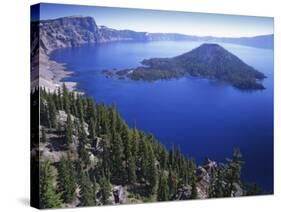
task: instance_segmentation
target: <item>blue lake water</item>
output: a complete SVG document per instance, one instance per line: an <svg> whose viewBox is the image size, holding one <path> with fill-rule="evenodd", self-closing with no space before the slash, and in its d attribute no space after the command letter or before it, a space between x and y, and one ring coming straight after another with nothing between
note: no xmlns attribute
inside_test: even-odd
<svg viewBox="0 0 281 212"><path fill-rule="evenodd" d="M115 42L99 44L89 44L75 48L55 49L50 58L58 62L66 63L67 68L76 74L67 80L79 82L78 88L88 95L93 96L96 101L108 104L115 103L119 112L129 125L132 127L135 119L138 128L153 133L168 149L171 144L180 145L181 149L185 154L194 158L200 164L206 156L213 160L224 162L226 157L231 157L233 147L239 147L243 155L245 163L242 170L242 178L246 183L256 182L268 192L273 192L273 50L261 49L229 44L220 44L225 48L242 59L243 61L264 73L267 77L263 82L267 90L247 92L238 90L226 84L213 80L187 77L173 80L150 82L112 79L107 78L100 72L104 69L120 68L129 68L138 66L143 59L154 57L166 57L175 56L188 51L200 45L200 42L184 42L180 41L172 42L163 41L153 42Z"/></svg>

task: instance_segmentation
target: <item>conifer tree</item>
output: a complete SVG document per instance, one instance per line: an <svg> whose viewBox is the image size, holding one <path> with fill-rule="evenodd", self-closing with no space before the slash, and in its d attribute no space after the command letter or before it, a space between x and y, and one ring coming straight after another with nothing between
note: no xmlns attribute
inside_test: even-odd
<svg viewBox="0 0 281 212"><path fill-rule="evenodd" d="M227 196L232 196L232 193L236 191L235 190L234 183L240 183L241 167L241 166L243 163L242 159L241 161L242 155L239 149L234 149L232 159L227 159L228 163L228 166L226 170L225 171L225 179L227 183L226 189L227 193Z"/></svg>
<svg viewBox="0 0 281 212"><path fill-rule="evenodd" d="M177 178L175 174L174 173L170 167L169 172L168 179L169 191L171 196L175 194L177 189Z"/></svg>
<svg viewBox="0 0 281 212"><path fill-rule="evenodd" d="M81 122L85 121L84 120L84 111L83 100L81 96L82 95L77 95L77 104L78 116Z"/></svg>
<svg viewBox="0 0 281 212"><path fill-rule="evenodd" d="M100 180L99 182L100 188L101 197L101 201L103 204L104 205L109 204L109 201L108 200L110 196L111 188L109 180L103 175Z"/></svg>
<svg viewBox="0 0 281 212"><path fill-rule="evenodd" d="M197 190L196 183L194 179L191 183L191 188L192 186L191 193L191 199L196 199L198 195Z"/></svg>
<svg viewBox="0 0 281 212"><path fill-rule="evenodd" d="M157 194L157 200L160 201L165 201L169 200L169 189L168 185L167 178L163 172L162 172L159 179L159 184Z"/></svg>
<svg viewBox="0 0 281 212"><path fill-rule="evenodd" d="M123 162L124 155L123 152L123 147L120 135L119 133L115 133L112 138L111 153L112 162L112 166L111 171L113 179L116 183L120 184L124 184L125 172Z"/></svg>
<svg viewBox="0 0 281 212"><path fill-rule="evenodd" d="M163 170L166 170L167 168L168 156L166 150L165 151L164 147L160 153L160 165Z"/></svg>
<svg viewBox="0 0 281 212"><path fill-rule="evenodd" d="M70 113L70 109L69 98L69 93L67 88L65 84L64 82L63 86L62 90L63 89L62 93L63 92L62 96L63 95L62 99L63 97L63 109L64 109L66 113Z"/></svg>
<svg viewBox="0 0 281 212"><path fill-rule="evenodd" d="M54 103L51 97L49 97L48 100L48 108L49 120L49 124L50 128L56 128L57 126L57 122L56 117L57 111Z"/></svg>
<svg viewBox="0 0 281 212"><path fill-rule="evenodd" d="M83 171L82 172L82 173L80 185L80 205L83 206L91 206L95 204L95 198L93 193L93 189L91 183L87 174Z"/></svg>
<svg viewBox="0 0 281 212"><path fill-rule="evenodd" d="M140 169L139 175L138 176L139 180L146 179L148 171L148 150L146 142L144 138L141 138L140 140L138 152L138 166Z"/></svg>
<svg viewBox="0 0 281 212"><path fill-rule="evenodd" d="M58 109L61 110L63 109L63 105L62 96L61 89L59 86L58 91Z"/></svg>
<svg viewBox="0 0 281 212"><path fill-rule="evenodd" d="M87 135L85 131L83 123L80 123L79 138L79 142L78 151L80 159L84 162L84 165L88 165L90 161L89 159L89 155L87 149L86 151L86 147L85 147L88 142Z"/></svg>
<svg viewBox="0 0 281 212"><path fill-rule="evenodd" d="M96 129L95 124L93 118L90 118L89 125L89 135L91 139L94 139L95 137L95 133L96 135L95 130Z"/></svg>
<svg viewBox="0 0 281 212"><path fill-rule="evenodd" d="M173 144L170 148L169 155L169 162L170 166L174 169L175 165L175 155L174 150L174 146Z"/></svg>
<svg viewBox="0 0 281 212"><path fill-rule="evenodd" d="M40 203L40 208L57 208L61 206L62 202L60 198L60 193L59 195L56 191L56 189L53 184L54 178L53 171L52 171L50 163L47 161L43 162L40 162L40 190L39 188L40 194L40 200L39 205Z"/></svg>
<svg viewBox="0 0 281 212"><path fill-rule="evenodd" d="M93 205L96 205L96 198L97 186L96 179L94 176L92 180L92 185L93 199Z"/></svg>
<svg viewBox="0 0 281 212"><path fill-rule="evenodd" d="M62 194L62 197L65 203L69 203L73 201L75 194L76 187L75 178L75 172L72 163L68 155L68 158L62 157L62 158L59 164L58 171L58 180L59 190Z"/></svg>
<svg viewBox="0 0 281 212"><path fill-rule="evenodd" d="M71 92L69 97L70 103L70 113L76 117L78 117L78 111L76 103L76 96L74 92Z"/></svg>
<svg viewBox="0 0 281 212"><path fill-rule="evenodd" d="M132 154L132 142L129 130L127 126L125 125L124 124L121 128L121 133L123 142L124 150L124 154L126 165L126 173L127 171L126 181L129 183L134 183L136 180L136 164L135 159Z"/></svg>
<svg viewBox="0 0 281 212"><path fill-rule="evenodd" d="M73 143L73 137L72 139L73 133L73 126L71 118L71 115L69 114L68 113L67 118L65 129L65 135L66 143L68 146Z"/></svg>
<svg viewBox="0 0 281 212"><path fill-rule="evenodd" d="M224 197L225 194L224 190L223 173L223 172L222 168L218 168L218 170L217 170L212 174L209 187L209 193L208 197L212 198L217 197L217 198L222 197Z"/></svg>
<svg viewBox="0 0 281 212"><path fill-rule="evenodd" d="M100 169L104 176L104 173L108 179L109 178L111 177L110 168L111 170L111 158L110 147L110 143L108 137L109 136L103 136L103 137L100 143L100 146L102 150L101 155L101 165Z"/></svg>
<svg viewBox="0 0 281 212"><path fill-rule="evenodd" d="M133 183L136 181L136 166L134 158L130 153L128 160L127 158L127 179L128 183L132 184Z"/></svg>
<svg viewBox="0 0 281 212"><path fill-rule="evenodd" d="M154 193L157 183L158 176L157 169L155 162L156 162L155 159L154 153L151 146L149 146L148 151L148 172L146 173L147 175L147 180L149 183L149 185L151 193Z"/></svg>

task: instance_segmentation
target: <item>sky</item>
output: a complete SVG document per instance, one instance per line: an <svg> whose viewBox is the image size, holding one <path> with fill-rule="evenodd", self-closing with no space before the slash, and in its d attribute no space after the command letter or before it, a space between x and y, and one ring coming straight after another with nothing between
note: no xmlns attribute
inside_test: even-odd
<svg viewBox="0 0 281 212"><path fill-rule="evenodd" d="M116 29L128 29L136 31L147 32L178 33L190 35L205 36L230 37L248 37L260 35L273 34L274 30L273 18L269 17L240 16L234 15L224 15L205 13L175 12L171 11L150 10L119 8L105 7L89 6L71 5L55 4L45 4L40 5L40 20L53 19L68 16L89 16L93 17L98 25L102 25ZM34 19L37 15L32 13L31 18Z"/></svg>

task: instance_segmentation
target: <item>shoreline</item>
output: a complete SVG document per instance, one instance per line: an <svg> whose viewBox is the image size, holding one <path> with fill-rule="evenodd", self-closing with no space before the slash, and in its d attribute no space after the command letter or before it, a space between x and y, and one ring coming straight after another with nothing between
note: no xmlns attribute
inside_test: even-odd
<svg viewBox="0 0 281 212"><path fill-rule="evenodd" d="M56 62L56 61L50 59L49 54L53 51L48 51L48 54L44 51L40 51L39 56L39 85L44 87L50 91L51 92L52 92L56 91L60 86L60 89L64 83L68 89L68 90L77 92L78 93L83 94L83 92L78 92L77 87L78 83L73 81L65 82L62 80L70 76L74 73L72 71L67 69L65 64Z"/></svg>

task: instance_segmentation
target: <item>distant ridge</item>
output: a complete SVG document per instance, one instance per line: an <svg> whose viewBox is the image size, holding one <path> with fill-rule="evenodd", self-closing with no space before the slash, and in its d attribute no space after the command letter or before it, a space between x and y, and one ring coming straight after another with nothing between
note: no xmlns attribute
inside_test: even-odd
<svg viewBox="0 0 281 212"><path fill-rule="evenodd" d="M119 40L129 40L148 41L167 40L176 41L180 40L210 42L220 42L231 43L261 48L273 48L273 35L264 35L252 37L230 38L206 36L200 36L186 35L178 33L160 33L138 32L131 30L118 30L106 27L107 26L98 26L93 17L87 16L86 17L80 16L70 16L48 20L40 20L40 37L42 46L49 52L56 48L71 47L80 45L86 43L90 43L105 42Z"/></svg>

